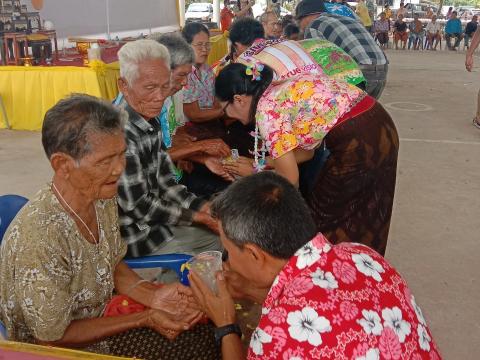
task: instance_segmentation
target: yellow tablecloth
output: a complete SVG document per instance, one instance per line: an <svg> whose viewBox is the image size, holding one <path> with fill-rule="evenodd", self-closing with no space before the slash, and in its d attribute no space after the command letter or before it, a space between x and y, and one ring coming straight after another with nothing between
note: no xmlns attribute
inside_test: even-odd
<svg viewBox="0 0 480 360"><path fill-rule="evenodd" d="M40 130L43 122L43 118L47 110L64 97L72 93L85 93L110 100L114 99L117 94L117 80L119 76L118 62L101 66L91 67L58 66L46 67L0 66L0 95L5 105L9 122L12 129L23 130ZM5 122L0 118L0 128L5 128Z"/></svg>
<svg viewBox="0 0 480 360"><path fill-rule="evenodd" d="M210 66L223 57L228 53L228 32L224 32L226 33L210 37L210 41L212 45L210 53L207 61Z"/></svg>

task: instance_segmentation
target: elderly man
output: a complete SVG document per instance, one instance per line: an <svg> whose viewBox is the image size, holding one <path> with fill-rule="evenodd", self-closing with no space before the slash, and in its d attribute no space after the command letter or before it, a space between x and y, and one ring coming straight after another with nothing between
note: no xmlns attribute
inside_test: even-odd
<svg viewBox="0 0 480 360"><path fill-rule="evenodd" d="M141 331L149 336L150 349L163 348L167 351L175 349L168 340L155 334L157 332L171 339L194 324L201 316L189 289L177 283L159 287L141 278L122 261L127 247L120 235L116 199L117 183L124 169L126 144L123 130L126 114L120 112L110 104L90 96L76 94L59 102L45 114L42 130L42 144L54 173L51 183L46 185L23 207L6 232L0 253L0 318L7 330L10 340L64 347L81 348L91 351L145 358L157 358L163 351L152 355L148 349L128 350L115 335L135 343L138 328L149 328L155 331ZM121 296L129 295L129 302L138 302L136 313L121 311L119 316L106 316L105 310L111 302L114 291ZM207 340L200 338L192 341Z"/></svg>
<svg viewBox="0 0 480 360"><path fill-rule="evenodd" d="M431 22L427 24L426 28L425 28L428 45L432 51L435 51L438 45L438 44L441 40L441 36L440 32L442 27L440 23L437 22L437 17L436 15L432 15L431 20ZM435 39L435 44L434 42Z"/></svg>
<svg viewBox="0 0 480 360"><path fill-rule="evenodd" d="M214 294L194 271L189 276L192 290L203 308L216 325L215 338L222 343L223 360L245 359L240 339L241 333L236 321L234 302L231 295L246 297L263 304L259 323L252 336L247 359L319 359L323 358L348 359L391 359L393 354L403 354L410 359L425 359L440 358L425 319L406 283L393 267L375 251L363 245L348 243L333 245L321 234L316 234L315 225L305 203L296 189L284 178L271 172L265 172L239 180L213 201L212 210L218 216L221 238L227 255L226 271L217 273L218 295Z"/></svg>
<svg viewBox="0 0 480 360"><path fill-rule="evenodd" d="M388 61L384 53L376 43L371 35L360 22L349 17L326 13L326 9L322 0L301 0L296 7L296 16L299 23L300 29L304 34L304 38L321 38L332 42L341 48L351 56L359 65L367 81L366 91L372 96L378 99L382 92L385 85L388 68Z"/></svg>
<svg viewBox="0 0 480 360"><path fill-rule="evenodd" d="M260 21L264 29L265 37L268 40L272 40L281 38L282 32L282 27L281 22L277 16L274 11L267 11L260 16Z"/></svg>
<svg viewBox="0 0 480 360"><path fill-rule="evenodd" d="M125 98L124 108L128 114L125 130L127 146L126 157L126 168L119 182L118 201L121 233L128 246L128 256L138 257L146 255L172 253L176 252L193 254L208 250L220 250L220 245L217 236L206 230L192 225L204 225L215 231L217 226L209 214L209 205L189 192L185 187L177 183L172 162L168 154L163 150L161 127L156 118L161 113L165 100L171 93L171 82L170 57L166 47L153 40L139 40L126 44L119 52L120 74L119 87Z"/></svg>

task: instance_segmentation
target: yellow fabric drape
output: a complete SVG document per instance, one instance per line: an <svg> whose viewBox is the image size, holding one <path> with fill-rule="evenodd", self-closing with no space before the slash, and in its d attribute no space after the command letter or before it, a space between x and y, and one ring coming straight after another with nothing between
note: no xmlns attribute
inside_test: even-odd
<svg viewBox="0 0 480 360"><path fill-rule="evenodd" d="M224 33L219 35L213 36L210 39L211 44L211 48L209 56L207 62L210 66L225 56L228 52L228 32Z"/></svg>
<svg viewBox="0 0 480 360"><path fill-rule="evenodd" d="M60 66L46 67L0 66L0 95L4 102L11 128L19 130L41 130L44 116L47 110L64 97L72 93L84 93L110 100L114 99L118 92L117 85L117 80L119 76L119 69L118 62L101 66L89 67ZM4 121L0 121L0 127L5 127Z"/></svg>

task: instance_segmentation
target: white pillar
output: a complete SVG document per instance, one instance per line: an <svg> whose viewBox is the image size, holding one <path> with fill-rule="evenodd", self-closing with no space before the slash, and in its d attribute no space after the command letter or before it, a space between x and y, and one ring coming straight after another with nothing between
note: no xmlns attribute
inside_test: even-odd
<svg viewBox="0 0 480 360"><path fill-rule="evenodd" d="M185 0L178 0L177 5L178 3L179 19L179 24L182 28L185 24Z"/></svg>
<svg viewBox="0 0 480 360"><path fill-rule="evenodd" d="M213 0L213 22L215 22L218 24L218 28L220 28L220 0Z"/></svg>

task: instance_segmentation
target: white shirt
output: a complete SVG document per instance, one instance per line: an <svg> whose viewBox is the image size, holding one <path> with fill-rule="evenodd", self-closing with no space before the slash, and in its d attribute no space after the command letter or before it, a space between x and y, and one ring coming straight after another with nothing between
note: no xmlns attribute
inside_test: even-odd
<svg viewBox="0 0 480 360"><path fill-rule="evenodd" d="M429 33L434 34L441 30L441 24L436 22L435 23L431 22L429 23L428 23L426 27L426 31Z"/></svg>

